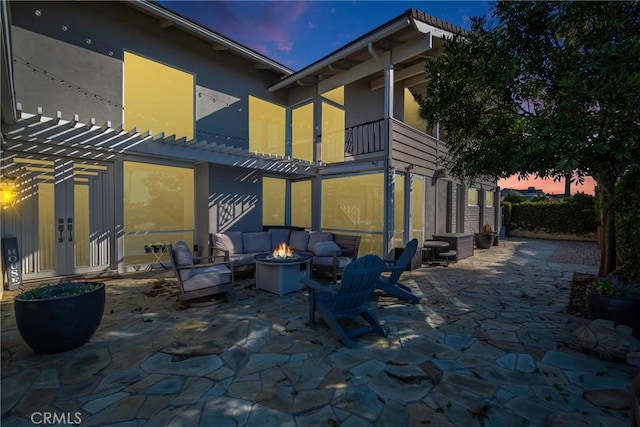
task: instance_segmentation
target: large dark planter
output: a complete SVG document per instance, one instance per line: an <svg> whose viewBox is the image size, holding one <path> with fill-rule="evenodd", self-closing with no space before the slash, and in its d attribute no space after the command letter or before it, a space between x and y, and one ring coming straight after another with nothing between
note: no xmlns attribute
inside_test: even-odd
<svg viewBox="0 0 640 427"><path fill-rule="evenodd" d="M610 320L617 324L627 325L633 328L635 337L640 336L640 299L634 298L614 297L601 294L588 287L586 293L586 302L588 315L591 320L598 319Z"/></svg>
<svg viewBox="0 0 640 427"><path fill-rule="evenodd" d="M474 233L474 238L476 247L480 249L488 249L493 245L494 239L494 234L492 233Z"/></svg>
<svg viewBox="0 0 640 427"><path fill-rule="evenodd" d="M35 352L48 354L63 352L83 345L89 341L99 326L103 315L105 304L105 283L99 283L96 289L81 294L47 299L26 299L20 296L16 296L14 302L16 322L23 339Z"/></svg>

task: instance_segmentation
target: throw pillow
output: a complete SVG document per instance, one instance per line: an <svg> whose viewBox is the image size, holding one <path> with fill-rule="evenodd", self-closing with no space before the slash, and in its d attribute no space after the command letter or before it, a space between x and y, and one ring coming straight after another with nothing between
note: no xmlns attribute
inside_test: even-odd
<svg viewBox="0 0 640 427"><path fill-rule="evenodd" d="M293 250L298 251L304 252L308 251L309 234L307 231L293 230L290 236L289 245Z"/></svg>
<svg viewBox="0 0 640 427"><path fill-rule="evenodd" d="M332 256L334 252L342 250L337 244L332 241L325 241L323 242L319 242L314 244L310 249L316 256L323 257Z"/></svg>
<svg viewBox="0 0 640 427"><path fill-rule="evenodd" d="M308 246L310 251L313 246L317 243L329 241L333 241L333 233L328 232L312 231L314 232L309 233L309 239Z"/></svg>

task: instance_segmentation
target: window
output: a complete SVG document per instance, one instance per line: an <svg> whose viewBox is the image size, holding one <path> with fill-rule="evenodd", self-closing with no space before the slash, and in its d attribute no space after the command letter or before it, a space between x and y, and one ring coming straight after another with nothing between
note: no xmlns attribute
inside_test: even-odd
<svg viewBox="0 0 640 427"><path fill-rule="evenodd" d="M411 178L411 230L412 228L411 238L417 238L419 242L424 242L424 179L425 178L413 175Z"/></svg>
<svg viewBox="0 0 640 427"><path fill-rule="evenodd" d="M366 174L326 178L322 180L322 221L321 228L325 230L349 234L356 234L361 236L360 254L372 253L382 255L384 204L384 176L381 172L372 174Z"/></svg>
<svg viewBox="0 0 640 427"><path fill-rule="evenodd" d="M285 225L285 211L286 189L286 180L277 178L263 177L263 181L262 185L263 191L262 193L263 197L262 207L263 205L262 219L263 225Z"/></svg>
<svg viewBox="0 0 640 427"><path fill-rule="evenodd" d="M194 75L185 72L129 52L124 52L124 124L127 130L137 127L141 133L150 129L154 135L162 132L166 135L175 134L176 138L185 137L190 140L194 138Z"/></svg>
<svg viewBox="0 0 640 427"><path fill-rule="evenodd" d="M485 191L485 207L494 207L494 193L491 191Z"/></svg>
<svg viewBox="0 0 640 427"><path fill-rule="evenodd" d="M426 121L420 117L420 106L414 97L410 89L406 88L404 90L404 123L424 133L426 129Z"/></svg>
<svg viewBox="0 0 640 427"><path fill-rule="evenodd" d="M468 196L467 205L470 206L478 206L478 200L479 202L478 195L478 190L474 188L469 188L468 191Z"/></svg>
<svg viewBox="0 0 640 427"><path fill-rule="evenodd" d="M291 225L311 229L312 214L311 203L311 180L305 180L303 181L295 181L291 183Z"/></svg>
<svg viewBox="0 0 640 427"><path fill-rule="evenodd" d="M192 246L194 237L194 173L192 169L137 162L125 161L123 165L124 177L124 252L125 264L130 265L148 263L148 255L144 256L144 245L158 242L163 244L183 240Z"/></svg>
<svg viewBox="0 0 640 427"><path fill-rule="evenodd" d="M395 186L394 195L394 246L399 247L403 247L404 245L403 239L404 231L404 212L405 182L405 176L400 174L395 174L394 179L395 179L394 188Z"/></svg>
<svg viewBox="0 0 640 427"><path fill-rule="evenodd" d="M344 87L342 86L321 94L327 100L322 100L321 151L322 161L326 163L344 162L345 140L345 121L344 98Z"/></svg>
<svg viewBox="0 0 640 427"><path fill-rule="evenodd" d="M292 157L309 161L314 161L314 131L313 133L314 123L313 104L311 103L306 105L293 109L292 114Z"/></svg>
<svg viewBox="0 0 640 427"><path fill-rule="evenodd" d="M253 152L285 156L285 127L286 113L285 108L270 102L262 100L253 96L249 96L249 150Z"/></svg>

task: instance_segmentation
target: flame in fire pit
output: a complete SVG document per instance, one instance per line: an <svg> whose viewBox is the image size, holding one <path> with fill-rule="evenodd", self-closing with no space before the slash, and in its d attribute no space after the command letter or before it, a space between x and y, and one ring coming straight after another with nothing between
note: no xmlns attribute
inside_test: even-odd
<svg viewBox="0 0 640 427"><path fill-rule="evenodd" d="M290 247L285 243L281 243L278 247L278 248L273 251L272 256L275 258L282 259L287 258L291 258L293 257L293 253Z"/></svg>

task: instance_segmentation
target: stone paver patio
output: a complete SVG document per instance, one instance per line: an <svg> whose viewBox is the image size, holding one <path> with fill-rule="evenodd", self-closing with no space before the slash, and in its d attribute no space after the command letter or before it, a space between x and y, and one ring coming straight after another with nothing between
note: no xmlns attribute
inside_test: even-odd
<svg viewBox="0 0 640 427"><path fill-rule="evenodd" d="M624 363L601 360L576 346L573 331L587 320L565 314L573 272L594 273L597 268L590 259L563 258L558 255L574 250L576 243L539 240L509 240L487 250L475 250L475 256L446 267L428 267L405 273L402 281L422 297L418 305L380 295L376 314L390 333L384 338L372 334L359 338L358 349L345 348L320 320L313 329L307 323L307 293L301 291L281 297L254 288L252 278L240 278L229 301L183 310L177 305L175 287L154 277L163 272L108 280L107 305L101 326L90 344L58 355L36 355L23 342L16 328L13 312L13 292L5 291L2 303L2 426L32 426L51 413L68 424L134 426L423 426L628 426L631 422L629 388L638 369ZM598 251L589 244L580 251Z"/></svg>

